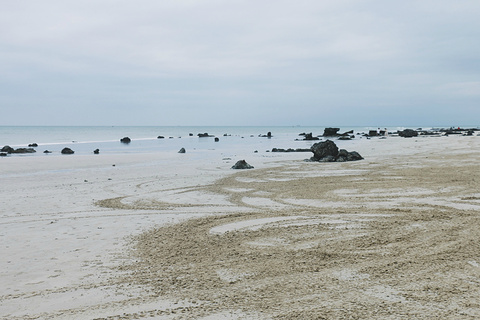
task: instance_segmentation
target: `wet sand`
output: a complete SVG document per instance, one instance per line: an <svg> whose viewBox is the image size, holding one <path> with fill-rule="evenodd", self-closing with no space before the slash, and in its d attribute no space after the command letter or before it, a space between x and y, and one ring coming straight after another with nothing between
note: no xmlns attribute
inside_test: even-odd
<svg viewBox="0 0 480 320"><path fill-rule="evenodd" d="M81 170L50 172L47 165L42 174L6 177L2 190L2 231L2 263L0 316L6 319L284 319L474 319L480 317L480 230L480 169L480 137L434 137L374 139L358 146L357 150L366 160L343 163L304 163L305 154L261 155L243 155L256 169L237 171L228 169L237 159L186 166L188 159L183 159L165 171L157 165L165 159L154 155L133 157L112 168L110 159L99 160L85 159Z"/></svg>

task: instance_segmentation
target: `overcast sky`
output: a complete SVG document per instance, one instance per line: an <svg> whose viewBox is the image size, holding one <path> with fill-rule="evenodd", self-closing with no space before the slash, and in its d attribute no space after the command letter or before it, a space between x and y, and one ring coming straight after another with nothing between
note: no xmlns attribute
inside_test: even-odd
<svg viewBox="0 0 480 320"><path fill-rule="evenodd" d="M321 126L464 125L480 125L480 0L357 1L339 0L254 1L176 0L115 1L111 0L14 0L0 0L0 125L317 125Z"/></svg>

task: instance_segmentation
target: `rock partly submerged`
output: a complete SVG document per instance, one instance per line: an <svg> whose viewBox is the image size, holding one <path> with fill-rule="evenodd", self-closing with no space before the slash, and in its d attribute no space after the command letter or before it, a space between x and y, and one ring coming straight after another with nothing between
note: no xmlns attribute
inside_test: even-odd
<svg viewBox="0 0 480 320"><path fill-rule="evenodd" d="M4 146L0 151L0 152L8 154L22 154L35 153L36 151L35 149L31 148L21 148L15 149L7 145L8 146Z"/></svg>
<svg viewBox="0 0 480 320"><path fill-rule="evenodd" d="M66 146L63 150L62 148L61 154L74 154L74 151L71 149L67 147Z"/></svg>

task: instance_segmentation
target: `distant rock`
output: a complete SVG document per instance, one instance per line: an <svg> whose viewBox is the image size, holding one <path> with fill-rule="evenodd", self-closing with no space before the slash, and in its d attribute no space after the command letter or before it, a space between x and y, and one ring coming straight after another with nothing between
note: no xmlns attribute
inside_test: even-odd
<svg viewBox="0 0 480 320"><path fill-rule="evenodd" d="M51 152L53 151L46 150L42 152L45 154L53 153Z"/></svg>
<svg viewBox="0 0 480 320"><path fill-rule="evenodd" d="M409 138L418 136L418 132L416 130L410 129L406 129L402 131L398 131L398 135L402 137Z"/></svg>
<svg viewBox="0 0 480 320"><path fill-rule="evenodd" d="M364 159L356 151L350 152L344 149L339 150L335 143L331 140L327 140L322 142L316 143L311 147L311 151L315 154L309 161L328 162L336 162L355 161Z"/></svg>
<svg viewBox="0 0 480 320"><path fill-rule="evenodd" d="M31 143L33 144L29 144L28 147L38 147L38 144L36 143Z"/></svg>
<svg viewBox="0 0 480 320"><path fill-rule="evenodd" d="M254 167L250 165L244 160L238 160L236 164L231 167L233 169L253 169Z"/></svg>
<svg viewBox="0 0 480 320"><path fill-rule="evenodd" d="M74 154L74 151L72 149L65 147L67 148L62 149L61 154Z"/></svg>
<svg viewBox="0 0 480 320"><path fill-rule="evenodd" d="M274 148L270 151L273 152L311 152L311 149L305 149L301 148L293 149L292 148L286 149L278 148Z"/></svg>
<svg viewBox="0 0 480 320"><path fill-rule="evenodd" d="M326 137L330 137L337 136L337 132L341 129L339 128L326 128L325 127L323 136Z"/></svg>
<svg viewBox="0 0 480 320"><path fill-rule="evenodd" d="M207 133L198 133L197 136L200 137L214 137L212 136Z"/></svg>
<svg viewBox="0 0 480 320"><path fill-rule="evenodd" d="M7 154L13 153L15 149L7 145L3 147L0 151L0 152L9 153Z"/></svg>
<svg viewBox="0 0 480 320"><path fill-rule="evenodd" d="M264 137L271 138L272 137L272 133L270 132L269 132L265 135L259 135L260 137Z"/></svg>
<svg viewBox="0 0 480 320"><path fill-rule="evenodd" d="M120 138L120 142L127 144L128 144L132 141L131 140L129 137L125 137L121 139Z"/></svg>
<svg viewBox="0 0 480 320"><path fill-rule="evenodd" d="M96 149L92 152L95 154L99 154L100 150L98 149Z"/></svg>
<svg viewBox="0 0 480 320"><path fill-rule="evenodd" d="M217 137L215 137L214 141L217 142L219 142L219 138Z"/></svg>
<svg viewBox="0 0 480 320"><path fill-rule="evenodd" d="M164 139L165 137L160 135L160 136L157 137L157 139Z"/></svg>
<svg viewBox="0 0 480 320"><path fill-rule="evenodd" d="M179 153L183 153L181 154L185 153L186 153L186 152L185 148L182 147L178 152Z"/></svg>
<svg viewBox="0 0 480 320"><path fill-rule="evenodd" d="M314 137L312 133L306 133L302 135L304 136L304 139L302 139L306 141L321 140L317 137Z"/></svg>
<svg viewBox="0 0 480 320"><path fill-rule="evenodd" d="M31 148L20 148L16 149L12 152L10 153L20 154L31 153L35 153L36 151L35 149Z"/></svg>
<svg viewBox="0 0 480 320"><path fill-rule="evenodd" d="M8 154L4 152L0 152L0 157L4 157L8 155Z"/></svg>

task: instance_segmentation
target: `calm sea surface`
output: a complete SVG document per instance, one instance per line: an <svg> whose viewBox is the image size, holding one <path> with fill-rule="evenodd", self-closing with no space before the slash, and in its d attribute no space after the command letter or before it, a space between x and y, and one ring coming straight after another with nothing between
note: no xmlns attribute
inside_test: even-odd
<svg viewBox="0 0 480 320"><path fill-rule="evenodd" d="M252 150L265 151L274 148L308 148L312 145L312 141L294 141L301 138L298 133L307 133L312 132L314 136L323 134L324 127L303 127L299 126L279 127L223 127L219 126L211 127L206 126L202 127L174 126L169 127L133 126L129 127L111 126L71 126L67 127L57 126L0 126L0 148L6 145L16 148L25 147L32 143L37 143L36 154L11 156L43 156L43 150L52 151L52 155L59 154L64 147L68 147L74 150L76 154L90 154L98 148L101 154L107 153L141 153L178 151L181 147L190 150L228 150L248 148ZM378 129L374 127L342 127L339 132L353 130L356 134ZM206 133L219 138L220 142L215 142L213 137L205 138L198 138L197 133ZM124 144L119 141L124 137L129 137L133 141L129 144ZM273 133L271 139L260 136L269 132ZM388 127L389 131L400 130L404 127ZM341 143L351 144L355 142L346 141ZM157 136L164 136L164 139L158 139Z"/></svg>

